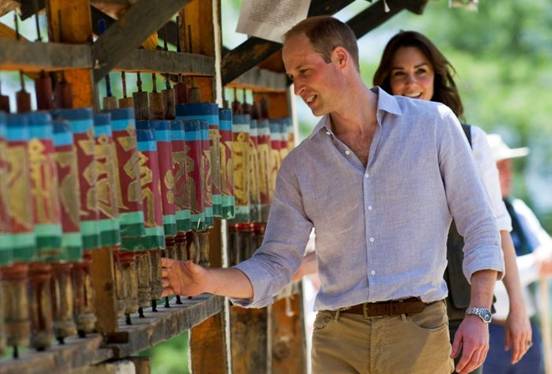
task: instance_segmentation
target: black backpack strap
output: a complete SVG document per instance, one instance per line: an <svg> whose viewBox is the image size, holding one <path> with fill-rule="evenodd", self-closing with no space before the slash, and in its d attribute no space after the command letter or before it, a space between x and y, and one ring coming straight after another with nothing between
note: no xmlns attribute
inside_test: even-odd
<svg viewBox="0 0 552 374"><path fill-rule="evenodd" d="M462 124L462 128L468 141L470 145L471 148L472 146L472 138L471 129L471 125L467 124Z"/></svg>

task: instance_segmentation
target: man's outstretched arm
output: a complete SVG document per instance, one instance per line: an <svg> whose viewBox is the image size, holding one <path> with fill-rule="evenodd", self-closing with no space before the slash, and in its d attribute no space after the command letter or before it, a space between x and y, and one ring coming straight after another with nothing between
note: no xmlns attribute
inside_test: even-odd
<svg viewBox="0 0 552 374"><path fill-rule="evenodd" d="M238 299L253 299L253 287L248 277L238 269L230 268L205 268L190 261L179 261L166 258L161 258L162 274L163 292L162 296L175 295L195 296L204 293L208 293Z"/></svg>

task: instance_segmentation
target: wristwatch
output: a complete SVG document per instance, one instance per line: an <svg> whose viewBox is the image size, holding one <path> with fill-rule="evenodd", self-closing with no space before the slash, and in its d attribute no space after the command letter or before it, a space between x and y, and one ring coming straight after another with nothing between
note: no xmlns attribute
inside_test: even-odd
<svg viewBox="0 0 552 374"><path fill-rule="evenodd" d="M475 315L479 317L484 323L488 324L492 321L492 316L491 312L489 308L481 307L470 307L466 309L465 314L468 315Z"/></svg>

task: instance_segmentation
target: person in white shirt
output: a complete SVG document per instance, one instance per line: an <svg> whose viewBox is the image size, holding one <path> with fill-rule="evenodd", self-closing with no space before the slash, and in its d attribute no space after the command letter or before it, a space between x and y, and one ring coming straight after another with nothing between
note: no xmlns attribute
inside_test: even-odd
<svg viewBox="0 0 552 374"><path fill-rule="evenodd" d="M511 304L504 286L501 282L497 282L495 288L496 301L495 305L496 311L490 329L490 350L484 365L484 372L496 374L506 373L511 374L534 373L544 373L543 355L541 334L537 320L537 305L533 286L540 277L549 277L552 273L552 239L544 229L531 209L521 200L511 196L513 171L512 170L512 159L526 156L529 152L528 148L510 148L498 134L489 134L487 138L499 172L501 193L512 220L512 230L511 234L515 248L525 304L530 317L533 331L532 340L532 346L525 355L517 364L513 364L508 360L507 353L503 348L505 344L505 325Z"/></svg>

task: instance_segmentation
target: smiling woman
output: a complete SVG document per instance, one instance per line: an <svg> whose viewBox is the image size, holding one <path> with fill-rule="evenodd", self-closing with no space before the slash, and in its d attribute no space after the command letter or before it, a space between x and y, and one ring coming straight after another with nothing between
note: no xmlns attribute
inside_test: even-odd
<svg viewBox="0 0 552 374"><path fill-rule="evenodd" d="M454 68L437 48L426 36L414 31L404 31L397 34L388 42L384 50L380 64L373 78L373 82L393 94L419 99L440 102L449 106L458 117L463 118L463 109L462 102L453 78ZM510 313L504 325L509 337L508 348L512 348L512 363L518 362L529 349L524 342L531 341L531 329L523 301L513 245L509 232L513 227L501 197L497 171L483 130L475 126L463 125L467 137L470 142L475 160L500 232L506 272L503 280L510 297ZM462 274L463 250L464 241L452 224L447 243L447 255L448 265L444 275L449 293L447 300L450 336L455 342L459 340L461 323L468 311L470 286Z"/></svg>

